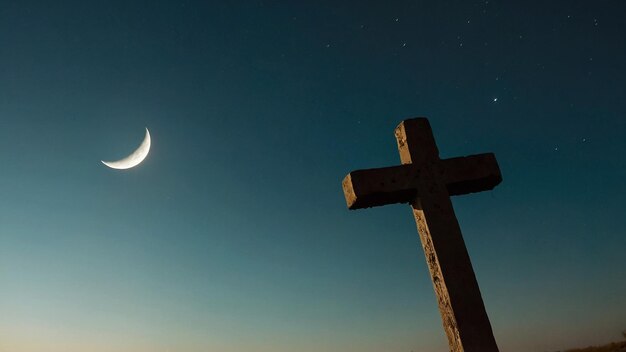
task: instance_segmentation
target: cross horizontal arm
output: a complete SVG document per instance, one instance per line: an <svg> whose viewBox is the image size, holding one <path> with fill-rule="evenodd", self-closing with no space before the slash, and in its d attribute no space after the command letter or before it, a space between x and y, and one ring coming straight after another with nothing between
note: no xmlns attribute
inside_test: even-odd
<svg viewBox="0 0 626 352"><path fill-rule="evenodd" d="M444 181L446 185L449 195L459 195L484 191L492 189L502 181L501 173L494 154L492 153L486 153L463 157L459 157L441 160Z"/></svg>
<svg viewBox="0 0 626 352"><path fill-rule="evenodd" d="M353 171L346 176L342 183L345 198L349 209L359 209L398 203L408 203L414 200L417 195L417 180L419 173L418 167L414 163L397 166ZM440 168L444 183L450 196L478 192L492 189L503 180L494 153L486 153L475 155L446 159L439 161Z"/></svg>
<svg viewBox="0 0 626 352"><path fill-rule="evenodd" d="M417 167L411 164L397 166L371 169L357 170L349 173L344 179L342 183L345 198L349 209L359 209L398 203L407 203L413 201L416 196L416 175L418 171Z"/></svg>

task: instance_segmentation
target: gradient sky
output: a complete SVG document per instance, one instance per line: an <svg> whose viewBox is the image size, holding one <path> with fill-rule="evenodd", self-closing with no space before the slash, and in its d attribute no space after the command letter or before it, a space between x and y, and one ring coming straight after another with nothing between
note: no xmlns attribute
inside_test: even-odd
<svg viewBox="0 0 626 352"><path fill-rule="evenodd" d="M428 116L443 158L494 151L505 179L494 191L453 198L455 208L501 351L547 351L617 340L626 326L626 221L624 201L626 197L626 1L408 1L404 2L154 1L1 1L0 7L0 352L157 352L172 351L371 352L446 351L447 344L415 224L407 204L348 212L340 183L349 170L399 164L393 129L403 118ZM133 170L119 171L106 168L99 160L114 160L129 154L142 140L145 126L151 130L152 148L147 160Z"/></svg>

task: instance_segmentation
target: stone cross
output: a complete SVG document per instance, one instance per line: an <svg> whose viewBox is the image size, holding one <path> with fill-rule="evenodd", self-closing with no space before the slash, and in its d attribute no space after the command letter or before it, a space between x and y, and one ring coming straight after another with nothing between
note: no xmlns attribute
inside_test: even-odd
<svg viewBox="0 0 626 352"><path fill-rule="evenodd" d="M490 190L500 183L502 179L495 156L491 153L446 159L441 159L427 118L416 118L403 121L395 130L402 165L382 168L352 171L343 179L343 190L349 210L399 203L409 203L412 208L434 287L444 327L451 352L498 352L497 346L459 225L455 216L450 196Z"/></svg>

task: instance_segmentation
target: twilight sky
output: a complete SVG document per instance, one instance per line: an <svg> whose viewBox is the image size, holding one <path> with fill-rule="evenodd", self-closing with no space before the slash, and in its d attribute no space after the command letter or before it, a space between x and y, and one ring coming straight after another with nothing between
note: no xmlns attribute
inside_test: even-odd
<svg viewBox="0 0 626 352"><path fill-rule="evenodd" d="M390 2L170 1L0 1L0 321L0 352L163 352L167 351L262 352L371 352L446 351L447 344L415 224L407 204L348 212L340 182L350 170L399 164L393 129L405 117L428 116L443 158L494 151L505 179L494 191L453 198L455 207L500 350L514 352L555 350L617 340L626 325L626 221L624 201L626 197L626 1L394 1ZM106 168L99 160L115 160L129 154L142 140L145 126L151 130L153 148L145 161L133 170L121 171Z"/></svg>

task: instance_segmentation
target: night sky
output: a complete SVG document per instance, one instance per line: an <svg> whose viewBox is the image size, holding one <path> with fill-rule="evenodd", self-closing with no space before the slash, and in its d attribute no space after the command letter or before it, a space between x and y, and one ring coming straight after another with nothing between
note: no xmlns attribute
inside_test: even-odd
<svg viewBox="0 0 626 352"><path fill-rule="evenodd" d="M41 1L4 1L0 1L0 320L0 352L163 352L167 351L262 352L375 352L444 351L448 349L434 293L410 207L402 204L348 212L340 181L351 170L400 164L393 130L403 118L428 116L443 158L494 151L504 179L493 191L455 197L453 201L496 338L502 351L550 351L618 340L626 326L626 206L626 1L471 1L341 2ZM140 144L147 126L152 136L152 149L143 163L126 171L109 169L99 161L124 158Z"/></svg>

